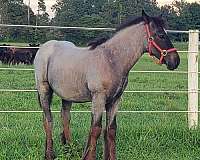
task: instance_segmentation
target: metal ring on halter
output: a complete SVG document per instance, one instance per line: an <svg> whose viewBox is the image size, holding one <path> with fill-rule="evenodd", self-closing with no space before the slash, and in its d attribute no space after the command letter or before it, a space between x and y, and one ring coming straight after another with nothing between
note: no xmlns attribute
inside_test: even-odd
<svg viewBox="0 0 200 160"><path fill-rule="evenodd" d="M154 41L154 36L153 38L152 36L147 39L150 41Z"/></svg>
<svg viewBox="0 0 200 160"><path fill-rule="evenodd" d="M165 57L165 55L166 57L168 53L167 50L162 50L161 54Z"/></svg>

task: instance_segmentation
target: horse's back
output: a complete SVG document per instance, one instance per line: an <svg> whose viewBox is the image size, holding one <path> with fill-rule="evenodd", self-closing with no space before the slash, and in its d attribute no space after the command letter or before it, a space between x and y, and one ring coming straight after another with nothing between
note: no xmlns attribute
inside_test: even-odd
<svg viewBox="0 0 200 160"><path fill-rule="evenodd" d="M39 61L38 60L37 57L39 57L39 58L43 57L42 59L50 58L48 57L50 56L54 53L56 48L58 48L55 46L62 46L62 48L76 47L75 46L72 42L64 41L60 41L52 40L50 41L49 41L43 44L38 51L37 54L35 62Z"/></svg>
<svg viewBox="0 0 200 160"><path fill-rule="evenodd" d="M36 56L35 57L34 63L36 71L36 75L38 69L41 73L41 70L45 69L46 71L47 67L46 69L49 59L52 55L61 51L64 51L69 48L73 48L77 47L71 42L65 41L60 41L53 40L49 41L43 44L37 52Z"/></svg>

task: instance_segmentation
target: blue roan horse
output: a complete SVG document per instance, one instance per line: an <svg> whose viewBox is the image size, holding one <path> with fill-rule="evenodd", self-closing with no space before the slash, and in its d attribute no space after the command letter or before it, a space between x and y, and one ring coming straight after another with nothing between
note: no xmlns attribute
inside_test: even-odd
<svg viewBox="0 0 200 160"><path fill-rule="evenodd" d="M118 109L118 105L121 96L127 85L129 72L134 65L143 54L143 53L147 51L152 55L159 59L161 63L165 63L168 69L173 70L177 68L180 62L179 56L168 37L163 27L163 22L161 17L150 17L143 11L142 17L136 18L121 25L114 36L107 40L103 40L101 44L97 41L92 43L93 46L86 48L80 48L69 42L50 41L44 44L38 51L34 61L37 87L39 97L39 101L44 113L44 127L46 135L46 141L45 158L49 160L54 159L52 132L52 116L50 107L53 91L62 99L62 108L61 112L63 125L62 141L64 144L71 141L70 128L70 111L72 103L87 102L92 101L92 115L91 126L88 139L82 159L87 160L96 160L96 146L97 140L101 133L102 129L102 115L105 110L106 112L106 126L104 134L104 160L116 160L116 150L115 143L117 123L116 122L116 113Z"/></svg>

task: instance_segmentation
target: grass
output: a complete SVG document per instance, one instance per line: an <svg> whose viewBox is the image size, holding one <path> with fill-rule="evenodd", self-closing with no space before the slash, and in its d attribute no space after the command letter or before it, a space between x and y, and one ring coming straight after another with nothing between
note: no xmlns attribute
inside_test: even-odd
<svg viewBox="0 0 200 160"><path fill-rule="evenodd" d="M0 42L0 45L7 44L5 45L18 46L22 47L29 46L27 43L22 43L10 42Z"/></svg>
<svg viewBox="0 0 200 160"><path fill-rule="evenodd" d="M118 113L117 154L119 160L196 160L200 159L199 153L200 149L200 130L190 131L187 126L187 113ZM11 160L36 160L43 159L44 151L44 143L45 137L42 124L42 115L39 113L0 113L0 160L8 159ZM187 110L187 94L183 93L124 93L121 104L120 110ZM59 160L80 160L90 125L90 113L72 113L71 127L73 138L73 143L69 146L61 146L59 138L59 133L61 132L60 121L60 115L54 112L54 149ZM187 90L187 74L159 73L130 73L129 80L129 84L126 90ZM0 92L0 110L40 110L36 97L36 93L32 93ZM34 75L34 71L4 71L0 70L0 88L9 89L35 89ZM159 66L153 63L151 59L145 55L141 59L134 68L134 70L166 70L166 66ZM185 52L181 54L181 64L178 71L187 71L187 56ZM90 103L84 104L75 104L72 110L90 110ZM54 95L52 110L60 110L60 99ZM98 146L98 160L102 159L102 148L103 140L101 136ZM175 44L179 50L187 50L186 44ZM28 68L34 67L21 65L11 67ZM0 67L9 67L2 64Z"/></svg>

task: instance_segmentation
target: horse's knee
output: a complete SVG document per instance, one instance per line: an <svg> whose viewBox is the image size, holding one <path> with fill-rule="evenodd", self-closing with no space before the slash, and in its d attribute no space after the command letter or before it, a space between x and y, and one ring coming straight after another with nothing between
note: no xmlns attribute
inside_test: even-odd
<svg viewBox="0 0 200 160"><path fill-rule="evenodd" d="M109 129L107 132L107 134L108 138L112 141L114 141L116 136L116 129Z"/></svg>
<svg viewBox="0 0 200 160"><path fill-rule="evenodd" d="M90 133L91 137L98 138L101 134L102 128L100 127L93 127L92 126L91 131Z"/></svg>
<svg viewBox="0 0 200 160"><path fill-rule="evenodd" d="M45 105L49 106L51 103L53 92L53 91L49 85L48 82L44 82L40 83L38 86L37 84L38 96L39 100L42 107Z"/></svg>
<svg viewBox="0 0 200 160"><path fill-rule="evenodd" d="M45 154L45 160L54 160L56 158L55 154L53 150L48 150L50 151L46 151Z"/></svg>

